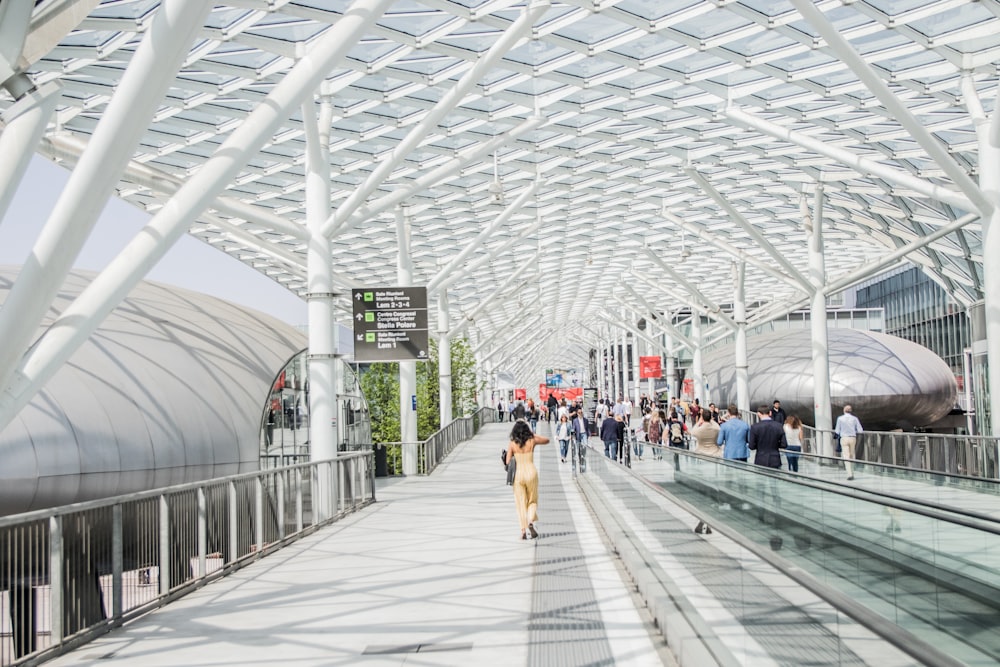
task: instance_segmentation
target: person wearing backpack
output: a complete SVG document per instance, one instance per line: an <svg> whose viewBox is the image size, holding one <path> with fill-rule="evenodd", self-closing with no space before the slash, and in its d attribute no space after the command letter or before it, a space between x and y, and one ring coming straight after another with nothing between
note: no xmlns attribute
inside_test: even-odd
<svg viewBox="0 0 1000 667"><path fill-rule="evenodd" d="M667 442L670 447L686 447L685 443L686 439L685 433L687 429L686 425L677 418L676 414L671 415L667 430Z"/></svg>

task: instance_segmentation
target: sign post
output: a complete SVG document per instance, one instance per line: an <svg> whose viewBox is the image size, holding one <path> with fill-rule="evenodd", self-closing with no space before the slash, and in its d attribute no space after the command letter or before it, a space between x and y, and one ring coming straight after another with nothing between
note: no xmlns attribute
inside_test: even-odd
<svg viewBox="0 0 1000 667"><path fill-rule="evenodd" d="M426 361L428 357L427 293L426 287L383 287L352 289L355 361L364 362L405 361L413 360Z"/></svg>

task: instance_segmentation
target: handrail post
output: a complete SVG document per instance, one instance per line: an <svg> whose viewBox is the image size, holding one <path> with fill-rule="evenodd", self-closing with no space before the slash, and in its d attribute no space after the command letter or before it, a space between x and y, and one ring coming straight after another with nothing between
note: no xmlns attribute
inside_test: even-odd
<svg viewBox="0 0 1000 667"><path fill-rule="evenodd" d="M52 646L62 642L63 636L63 609L64 605L63 594L64 590L63 581L63 559L62 516L52 516L49 521L49 562L50 596L49 604L50 610L50 633Z"/></svg>
<svg viewBox="0 0 1000 667"><path fill-rule="evenodd" d="M236 562L239 558L238 541L238 520L236 482L230 481L228 485L229 513L229 534L228 538L230 555L230 563Z"/></svg>
<svg viewBox="0 0 1000 667"><path fill-rule="evenodd" d="M170 519L169 504L165 494L160 494L159 499L159 589L161 595L165 595L169 593L171 584L170 579Z"/></svg>
<svg viewBox="0 0 1000 667"><path fill-rule="evenodd" d="M260 474L255 477L255 483L254 488L255 492L254 515L255 550L258 556L263 549L264 537L264 518L263 495L263 486Z"/></svg>
<svg viewBox="0 0 1000 667"><path fill-rule="evenodd" d="M298 467L294 470L295 478L296 512L296 533L301 533L304 527L303 510L303 480L302 469Z"/></svg>
<svg viewBox="0 0 1000 667"><path fill-rule="evenodd" d="M277 531L279 540L283 540L285 536L285 472L279 472L275 474L275 492L277 496Z"/></svg>
<svg viewBox="0 0 1000 667"><path fill-rule="evenodd" d="M197 539L198 571L197 575L199 579L204 578L207 573L207 502L204 487L198 487L196 492L197 510Z"/></svg>
<svg viewBox="0 0 1000 667"><path fill-rule="evenodd" d="M122 618L124 606L123 599L123 576L124 572L123 553L123 506L117 502L112 508L112 532L111 536L112 576L112 619L117 622Z"/></svg>

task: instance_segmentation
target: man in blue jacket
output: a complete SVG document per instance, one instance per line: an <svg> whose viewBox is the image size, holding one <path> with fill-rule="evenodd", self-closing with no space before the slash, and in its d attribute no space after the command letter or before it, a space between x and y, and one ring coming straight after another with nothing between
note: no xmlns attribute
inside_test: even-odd
<svg viewBox="0 0 1000 667"><path fill-rule="evenodd" d="M748 458L748 438L750 427L746 422L739 417L739 411L736 405L730 405L728 409L729 417L721 426L717 440L717 444L723 447L722 455L724 459L747 462Z"/></svg>

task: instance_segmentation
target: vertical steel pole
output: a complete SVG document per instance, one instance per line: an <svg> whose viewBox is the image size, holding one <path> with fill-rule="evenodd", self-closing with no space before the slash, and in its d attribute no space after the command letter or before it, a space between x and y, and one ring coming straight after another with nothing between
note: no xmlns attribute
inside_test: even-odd
<svg viewBox="0 0 1000 667"><path fill-rule="evenodd" d="M416 385L416 361L400 361L399 366L399 387L400 439L402 443L402 462L404 475L415 475L417 471L418 448L417 441L417 416L415 407ZM406 211L401 207L395 211L396 221L398 254L397 261L397 272L398 284L403 287L412 285L413 262L410 253L411 223Z"/></svg>
<svg viewBox="0 0 1000 667"><path fill-rule="evenodd" d="M695 347L693 352L692 365L692 370L694 389L694 393L693 397L704 401L705 382L702 359L702 329L701 316L692 303L691 308L691 335L692 341Z"/></svg>
<svg viewBox="0 0 1000 667"><path fill-rule="evenodd" d="M275 474L275 479L277 502L277 523L278 539L282 541L285 537L285 486L286 488L285 479L287 472L280 472Z"/></svg>
<svg viewBox="0 0 1000 667"><path fill-rule="evenodd" d="M982 235L983 257L987 258L983 263L983 274L984 314L986 334L986 383L988 398L982 404L989 409L988 419L979 418L981 427L991 429L986 435L1000 435L1000 410L997 405L1000 400L1000 266L996 260L1000 255L1000 113L995 108L989 121L984 117L976 117L975 122L979 143L979 186L992 209L982 214ZM996 453L1000 461L1000 442Z"/></svg>
<svg viewBox="0 0 1000 667"><path fill-rule="evenodd" d="M256 553L259 555L262 551L264 546L264 519L263 484L260 474L254 478L254 518L255 540Z"/></svg>
<svg viewBox="0 0 1000 667"><path fill-rule="evenodd" d="M207 502L204 487L198 487L196 494L197 510L197 540L198 570L197 575L200 580L207 575Z"/></svg>
<svg viewBox="0 0 1000 667"><path fill-rule="evenodd" d="M438 331L439 379L440 427L443 428L452 421L453 410L452 401L452 371L450 343L448 334L450 321L449 310L449 302L446 288L442 287L438 292Z"/></svg>
<svg viewBox="0 0 1000 667"><path fill-rule="evenodd" d="M741 261L734 265L735 288L734 305L734 320L737 325L735 336L735 355L737 406L741 411L749 412L750 408L747 339L747 324L745 290L745 282L746 266L745 262Z"/></svg>
<svg viewBox="0 0 1000 667"><path fill-rule="evenodd" d="M117 624L121 620L124 608L123 593L123 575L124 571L123 546L123 507L119 504L115 504L112 509L112 620ZM53 620L57 617L53 615Z"/></svg>
<svg viewBox="0 0 1000 667"><path fill-rule="evenodd" d="M228 539L230 555L229 563L237 561L239 557L238 524L237 492L235 482L230 481L228 484L228 498L229 532Z"/></svg>
<svg viewBox="0 0 1000 667"><path fill-rule="evenodd" d="M62 598L65 588L63 582L64 547L62 539L62 516L52 516L49 522L49 570L50 596L49 605L51 645L55 646L62 642L63 636L63 628L64 608L66 601ZM114 601L120 600L120 595L116 595Z"/></svg>
<svg viewBox="0 0 1000 667"><path fill-rule="evenodd" d="M159 591L162 596L169 593L171 585L170 576L170 553L171 549L170 530L170 515L169 504L166 495L160 494L159 500Z"/></svg>
<svg viewBox="0 0 1000 667"><path fill-rule="evenodd" d="M816 187L813 221L809 221L807 206L803 197L802 204L803 219L808 233L809 280L812 290L810 315L812 346L814 396L814 416L817 433L816 447L819 454L830 457L834 454L830 432L832 428L832 416L826 300L824 289L826 280L824 247L822 230L823 220L823 187L820 182Z"/></svg>

